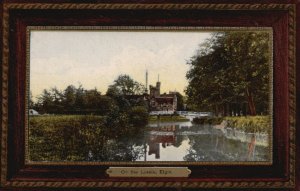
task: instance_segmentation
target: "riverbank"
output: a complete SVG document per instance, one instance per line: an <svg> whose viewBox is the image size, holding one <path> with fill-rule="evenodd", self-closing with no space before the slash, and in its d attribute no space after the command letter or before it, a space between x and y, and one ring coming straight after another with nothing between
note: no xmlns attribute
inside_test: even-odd
<svg viewBox="0 0 300 191"><path fill-rule="evenodd" d="M149 119L148 122L151 123L156 123L157 121L164 122L186 122L190 120L182 116L168 116L170 115L166 116L168 115L164 116L163 115L161 116L151 116L147 119Z"/></svg>
<svg viewBox="0 0 300 191"><path fill-rule="evenodd" d="M230 128L246 132L247 133L269 133L271 128L271 118L268 116L243 116L239 117L226 117L223 119L227 121L227 127Z"/></svg>
<svg viewBox="0 0 300 191"><path fill-rule="evenodd" d="M201 125L208 124L216 126L222 126L222 128L230 128L234 129L248 133L269 133L271 128L271 118L268 116L239 116L233 117L229 116L231 117L211 117L195 118L193 121L194 124L199 124ZM222 125L219 124L224 123L223 121L226 121L226 123Z"/></svg>
<svg viewBox="0 0 300 191"><path fill-rule="evenodd" d="M228 139L237 140L244 142L250 143L254 136L257 145L265 146L265 147L269 145L269 141L270 135L272 131L271 120L270 116L237 116L235 117L210 117L196 118L193 120L193 124L200 125L210 125L212 128L221 130Z"/></svg>

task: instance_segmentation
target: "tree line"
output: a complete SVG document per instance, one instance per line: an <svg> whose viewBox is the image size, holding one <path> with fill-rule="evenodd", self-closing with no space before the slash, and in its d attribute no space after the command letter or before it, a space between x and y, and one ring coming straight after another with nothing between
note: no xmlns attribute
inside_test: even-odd
<svg viewBox="0 0 300 191"><path fill-rule="evenodd" d="M119 75L114 81L113 84L108 87L107 91L104 95L95 88L90 90L86 89L81 85L77 87L73 85L69 85L63 90L53 87L49 89L44 89L34 102L30 93L29 108L37 110L40 114L86 114L107 115L107 114L117 110L123 111L130 110L132 107L137 106L143 107L147 112L149 109L149 100L145 99L147 96L145 86L136 81L126 74ZM176 95L177 96L178 110L184 110L184 98L181 94L177 92Z"/></svg>
<svg viewBox="0 0 300 191"><path fill-rule="evenodd" d="M55 87L48 89L44 89L42 93L33 101L31 93L30 95L29 108L37 110L41 114L47 113L54 114L92 114L105 115L109 113L113 110L117 108L123 110L129 109L134 106L142 106L147 107L147 104L141 100L133 99L129 96L140 95L144 88L141 84L137 82L127 75L120 75L108 89L104 95L99 91L95 88L90 90L86 89L80 84L77 88L73 85L68 85L64 90L60 90Z"/></svg>
<svg viewBox="0 0 300 191"><path fill-rule="evenodd" d="M90 90L84 89L80 84L78 88L73 85L68 85L64 90L60 90L55 87L48 89L44 89L41 95L38 96L35 102L30 99L30 107L36 110L42 114L46 113L53 114L75 114L92 113L103 114L108 113L110 109L114 103L114 100L108 96L102 94L96 88Z"/></svg>
<svg viewBox="0 0 300 191"><path fill-rule="evenodd" d="M248 115L267 114L268 110L270 83L270 55L269 46L270 38L268 33L264 32L220 32L214 33L211 38L206 40L197 51L197 53L186 63L191 66L186 75L189 83L185 91L187 95L188 105L195 110L212 111L217 115L229 116L230 115Z"/></svg>

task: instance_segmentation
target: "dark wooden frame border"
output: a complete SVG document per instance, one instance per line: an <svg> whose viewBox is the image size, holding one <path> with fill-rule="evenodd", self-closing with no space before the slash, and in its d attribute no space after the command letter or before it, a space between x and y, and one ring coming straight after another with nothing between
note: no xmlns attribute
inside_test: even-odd
<svg viewBox="0 0 300 191"><path fill-rule="evenodd" d="M133 3L129 1L125 3L105 3L77 4L70 2L59 4L55 0L45 3L35 0L40 3L24 3L20 0L10 1L6 0L1 4L2 16L1 44L2 58L1 77L2 81L1 88L2 97L1 102L1 182L1 188L54 188L141 187L207 188L222 188L299 190L298 176L299 163L296 159L296 149L299 150L299 139L295 140L296 136L296 118L298 119L300 113L296 114L296 90L299 96L299 76L297 80L297 90L296 87L296 70L298 74L300 69L299 64L296 68L296 20L299 21L299 12L300 8L296 1L292 1L282 4L268 2L264 4L233 4L232 2L211 4L203 4L193 1L185 4L167 3ZM272 27L274 38L274 96L274 114L273 165L247 166L209 165L189 166L193 173L190 178L175 179L159 178L108 178L104 173L108 166L78 165L25 165L24 129L26 66L26 26L63 26L67 25L74 26L91 26L95 25L112 26L208 26L231 27ZM297 42L300 42L298 35Z"/></svg>

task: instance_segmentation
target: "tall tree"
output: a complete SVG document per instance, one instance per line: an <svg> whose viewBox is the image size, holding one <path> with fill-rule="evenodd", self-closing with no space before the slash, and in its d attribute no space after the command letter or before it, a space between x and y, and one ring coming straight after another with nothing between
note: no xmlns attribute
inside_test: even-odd
<svg viewBox="0 0 300 191"><path fill-rule="evenodd" d="M70 85L64 90L63 97L63 104L65 109L68 110L72 110L73 106L74 107L76 99L76 90L75 86L71 85Z"/></svg>
<svg viewBox="0 0 300 191"><path fill-rule="evenodd" d="M226 32L224 33L218 33L214 35L203 44L200 47L196 55L192 57L188 63L191 67L187 74L187 78L189 82L186 92L188 96L188 102L195 104L200 109L208 109L213 110L217 113L228 114L234 110L238 113L242 110L245 102L248 106L248 113L255 116L259 107L260 112L264 112L268 109L266 105L267 101L262 102L261 100L268 100L269 80L269 59L270 55L269 48L269 38L268 33L262 32Z"/></svg>
<svg viewBox="0 0 300 191"><path fill-rule="evenodd" d="M117 94L128 95L132 95L143 94L145 91L145 87L141 84L133 79L128 75L124 74L126 75L119 75L117 79L115 80L113 85L109 86L107 93L108 94Z"/></svg>
<svg viewBox="0 0 300 191"><path fill-rule="evenodd" d="M51 93L51 91L44 89L42 94L38 97L37 105L39 106L39 111L42 113L52 112L54 108L54 99Z"/></svg>
<svg viewBox="0 0 300 191"><path fill-rule="evenodd" d="M184 104L184 99L183 95L178 92L176 92L177 102L177 110L179 111L183 111L185 109Z"/></svg>

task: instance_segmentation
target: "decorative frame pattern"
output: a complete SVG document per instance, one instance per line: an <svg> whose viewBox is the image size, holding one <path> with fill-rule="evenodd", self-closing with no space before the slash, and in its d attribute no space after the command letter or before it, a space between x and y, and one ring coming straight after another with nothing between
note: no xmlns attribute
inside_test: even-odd
<svg viewBox="0 0 300 191"><path fill-rule="evenodd" d="M3 26L2 43L2 95L1 108L2 112L1 125L1 186L8 187L51 187L55 188L62 187L148 187L175 187L198 188L284 188L295 188L296 154L296 102L296 74L295 76L296 56L296 8L294 4L72 4L68 4L19 3L3 3L3 15L2 22ZM9 95L8 89L9 83L9 30L9 19L11 10L33 10L54 9L77 9L84 10L110 9L112 10L119 9L140 10L138 9L181 10L187 10L191 9L202 10L261 10L288 11L288 62L289 116L289 159L288 164L289 168L288 179L285 181L251 181L247 180L243 181L191 181L189 180L176 182L170 181L161 182L157 181L143 181L139 182L125 181L108 181L104 182L92 181L37 181L15 180L7 180L7 175L8 127L8 117L9 105L8 101Z"/></svg>

